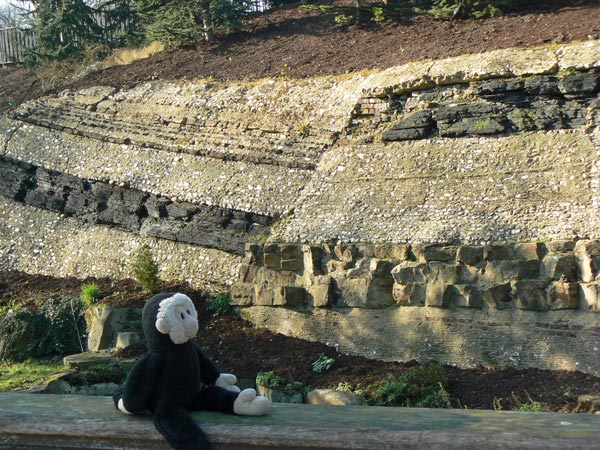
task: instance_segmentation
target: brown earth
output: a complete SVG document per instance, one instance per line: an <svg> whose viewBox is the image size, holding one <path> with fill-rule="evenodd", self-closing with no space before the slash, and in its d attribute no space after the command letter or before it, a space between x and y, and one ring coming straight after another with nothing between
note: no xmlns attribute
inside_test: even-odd
<svg viewBox="0 0 600 450"><path fill-rule="evenodd" d="M372 69L381 69L417 60L440 58L518 46L530 46L600 38L600 2L596 0L556 0L545 2L521 2L538 5L494 18L474 20L437 20L427 15L417 15L386 6L386 16L395 19L378 23L367 21L359 25L337 28L334 17L347 9L351 0L329 0L320 4L332 5L333 9L324 14L300 9L296 4L258 16L247 22L245 30L232 35L222 36L213 44L200 43L194 48L170 52L162 52L129 65L97 71L74 82L70 76L80 68L76 63L50 64L32 69L12 67L0 68L0 113L28 99L69 88L80 88L93 85L131 86L144 81L159 79L164 80L210 78L217 80L248 80L270 77L302 78Z"/></svg>
<svg viewBox="0 0 600 450"><path fill-rule="evenodd" d="M365 388L391 374L396 374L419 364L414 361L403 363L384 362L336 352L335 348L319 343L304 341L259 329L231 313L219 316L209 310L206 295L184 284L166 283L162 289L184 292L194 300L200 316L200 331L198 340L205 350L215 361L222 371L234 373L240 378L253 379L259 371L272 371L290 381L300 381L311 387L335 388L341 383L348 383L354 387L361 386ZM442 366L448 381L447 389L453 406L474 409L492 409L500 403L503 409L512 409L531 399L540 403L546 411L570 412L575 408L578 395L600 391L600 378L578 372L535 370L496 370L483 367L465 370L450 366ZM15 302L34 310L36 304L50 296L62 294L78 295L84 281L73 278L57 278L12 272L0 272L0 307ZM85 280L95 281L103 292L100 302L116 306L142 307L148 297L134 280L112 281L108 279ZM320 373L312 371L311 363L317 360L321 352L336 361L328 371ZM144 346L135 346L124 349L122 356L133 357L141 355L145 350Z"/></svg>

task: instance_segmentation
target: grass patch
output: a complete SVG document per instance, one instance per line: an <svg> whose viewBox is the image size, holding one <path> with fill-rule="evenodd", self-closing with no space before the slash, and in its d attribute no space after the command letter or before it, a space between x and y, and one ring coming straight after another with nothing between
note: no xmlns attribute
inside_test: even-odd
<svg viewBox="0 0 600 450"><path fill-rule="evenodd" d="M0 361L0 392L5 392L17 388L24 388L38 384L50 377L65 370L66 368L61 360L36 360L31 358L23 362Z"/></svg>

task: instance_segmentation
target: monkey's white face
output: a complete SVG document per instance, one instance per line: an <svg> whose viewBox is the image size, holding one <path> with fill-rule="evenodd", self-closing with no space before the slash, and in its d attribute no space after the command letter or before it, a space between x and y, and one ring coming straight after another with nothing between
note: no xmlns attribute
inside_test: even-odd
<svg viewBox="0 0 600 450"><path fill-rule="evenodd" d="M156 327L159 332L163 334L168 334L172 342L176 344L182 344L195 337L198 331L198 317L194 306L190 298L183 294L178 293L170 297L162 300L159 305L159 309L157 314Z"/></svg>

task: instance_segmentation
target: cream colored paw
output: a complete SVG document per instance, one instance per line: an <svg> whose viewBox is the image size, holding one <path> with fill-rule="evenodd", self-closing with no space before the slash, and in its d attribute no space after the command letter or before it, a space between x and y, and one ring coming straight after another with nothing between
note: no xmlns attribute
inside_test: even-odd
<svg viewBox="0 0 600 450"><path fill-rule="evenodd" d="M240 392L240 388L234 384L237 383L237 378L234 374L229 374L223 373L225 374L220 374L219 378L215 382L215 386L223 388L233 392Z"/></svg>
<svg viewBox="0 0 600 450"><path fill-rule="evenodd" d="M253 389L246 389L241 391L234 403L234 413L240 415L258 416L266 414L270 409L270 401L265 397L256 395L256 391Z"/></svg>

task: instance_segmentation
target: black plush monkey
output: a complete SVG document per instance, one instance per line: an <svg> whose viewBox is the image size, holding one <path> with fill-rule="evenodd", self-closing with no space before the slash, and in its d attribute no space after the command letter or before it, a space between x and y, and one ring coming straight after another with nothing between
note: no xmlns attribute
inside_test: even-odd
<svg viewBox="0 0 600 450"><path fill-rule="evenodd" d="M264 415L271 408L268 399L256 395L254 388L241 391L235 384L237 380L233 374L222 374L192 339L198 331L197 313L191 300L186 295L178 293L161 293L150 298L143 309L142 323L147 342L147 352L133 367L125 382L114 396L116 408L127 414L139 414L147 410L153 413L155 427L176 450L206 450L211 448L206 436L187 412L196 410L208 410L245 415Z"/></svg>

